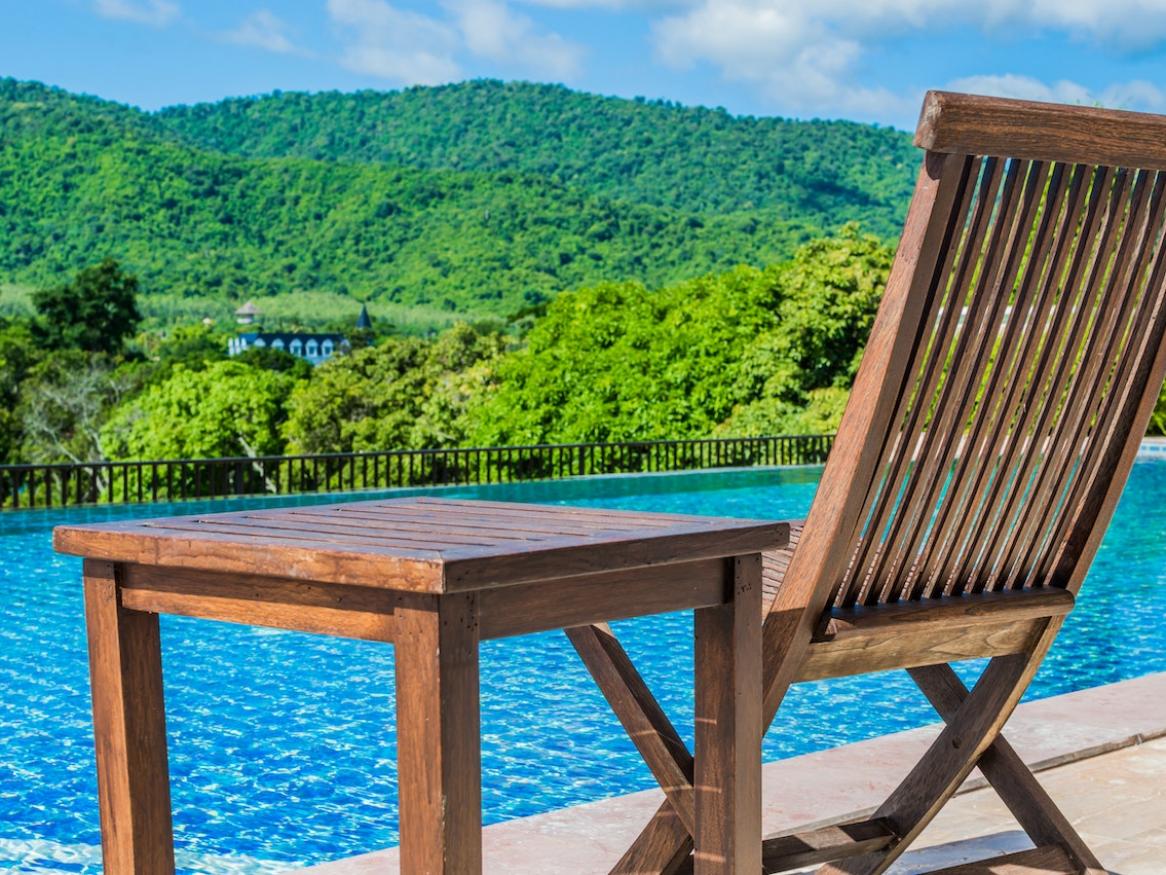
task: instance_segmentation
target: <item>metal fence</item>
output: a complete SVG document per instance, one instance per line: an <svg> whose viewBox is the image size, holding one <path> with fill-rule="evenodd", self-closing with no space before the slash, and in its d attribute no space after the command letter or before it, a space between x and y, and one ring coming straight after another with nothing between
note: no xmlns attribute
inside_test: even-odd
<svg viewBox="0 0 1166 875"><path fill-rule="evenodd" d="M22 508L362 490L409 486L500 483L603 474L663 472L728 467L816 464L824 462L834 439L832 435L789 436L409 450L284 456L0 466L0 508Z"/></svg>

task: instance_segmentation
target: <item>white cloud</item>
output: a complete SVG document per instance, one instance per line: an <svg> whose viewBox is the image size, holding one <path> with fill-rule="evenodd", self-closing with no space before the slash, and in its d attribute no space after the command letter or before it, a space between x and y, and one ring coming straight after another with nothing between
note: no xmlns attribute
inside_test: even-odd
<svg viewBox="0 0 1166 875"><path fill-rule="evenodd" d="M784 110L800 114L829 115L841 114L906 124L913 119L921 89L902 94L861 85L856 72L868 46L891 36L955 27L971 27L990 33L1007 27L1011 33L1057 32L1072 38L1089 39L1113 49L1133 49L1166 40L1166 0L990 0L971 4L958 0L696 0L692 5L661 16L652 25L657 56L668 65L683 70L699 63L711 64L727 80L748 83ZM1157 105L1156 87L1143 82L1113 87L1095 98L1104 101L1123 99L1138 106ZM1087 90L1066 82L1049 87L1064 99L1084 101ZM1001 75L998 87L1043 88L1040 82Z"/></svg>
<svg viewBox="0 0 1166 875"><path fill-rule="evenodd" d="M460 77L460 68L454 57L459 42L457 31L445 22L413 12L399 10L383 0L328 0L328 12L333 20L351 31L353 39L343 51L340 62L351 70L405 84L439 84Z"/></svg>
<svg viewBox="0 0 1166 875"><path fill-rule="evenodd" d="M694 5L694 0L521 0L527 5L561 9L594 9L655 11L673 8L679 8Z"/></svg>
<svg viewBox="0 0 1166 875"><path fill-rule="evenodd" d="M529 17L516 13L500 0L449 0L445 6L455 18L468 51L478 57L505 64L515 64L538 74L570 79L576 75L581 67L582 49L554 33L538 31L535 24Z"/></svg>
<svg viewBox="0 0 1166 875"><path fill-rule="evenodd" d="M176 19L180 13L179 5L171 0L95 0L94 9L102 17L132 21L159 27L167 25Z"/></svg>
<svg viewBox="0 0 1166 875"><path fill-rule="evenodd" d="M225 40L241 45L253 46L277 53L294 53L299 51L287 34L287 25L283 20L268 10L262 9L251 14L235 29L222 35Z"/></svg>
<svg viewBox="0 0 1166 875"><path fill-rule="evenodd" d="M330 18L351 36L341 55L341 64L355 71L405 84L436 84L457 79L461 74L460 56L468 55L521 69L535 75L570 79L580 70L583 49L552 32L540 30L532 19L514 11L502 0L443 0L444 18L398 9L385 0L327 0Z"/></svg>
<svg viewBox="0 0 1166 875"><path fill-rule="evenodd" d="M903 118L910 99L883 89L858 86L850 82L852 70L863 50L859 40L792 3L759 3L748 0L708 0L682 15L669 16L657 22L654 31L657 53L666 64L681 70L706 61L719 68L726 79L755 85L768 99L790 111L815 115L844 114L867 119Z"/></svg>
<svg viewBox="0 0 1166 875"><path fill-rule="evenodd" d="M1120 48L1144 46L1166 37L1166 0L984 0L978 3L967 3L960 0L790 0L779 5L795 8L819 19L856 32L883 33L889 28L899 30L949 26L955 24L970 25L988 31L1005 28L1022 28L1032 32L1054 31L1091 39ZM758 0L761 6L781 0Z"/></svg>
<svg viewBox="0 0 1166 875"><path fill-rule="evenodd" d="M1088 89L1076 83L1066 80L1061 80L1050 84L1031 77L1013 74L979 75L960 78L949 83L948 90L965 92L975 94L1040 101L1076 104L1088 104L1092 102Z"/></svg>
<svg viewBox="0 0 1166 875"><path fill-rule="evenodd" d="M1025 3L1020 0L1012 0L1009 18L1037 27L1062 30L1126 48L1146 47L1166 37L1166 2L1162 0L1035 0Z"/></svg>
<svg viewBox="0 0 1166 875"><path fill-rule="evenodd" d="M1046 83L1031 77L1015 74L970 76L955 80L948 85L948 89L984 95L1091 106L1096 105L1117 109L1166 110L1166 93L1156 85L1140 80L1113 84L1099 91L1094 91L1078 83L1067 80Z"/></svg>

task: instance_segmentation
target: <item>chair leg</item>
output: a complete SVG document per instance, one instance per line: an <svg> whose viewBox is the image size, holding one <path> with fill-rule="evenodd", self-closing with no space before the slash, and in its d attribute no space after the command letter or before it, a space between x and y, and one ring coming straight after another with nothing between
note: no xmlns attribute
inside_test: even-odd
<svg viewBox="0 0 1166 875"><path fill-rule="evenodd" d="M691 854L693 847L692 832L687 828L670 801L666 799L651 818L611 872L611 875L646 875L651 872L666 875L681 875L692 870ZM790 685L792 671L787 670L786 652L794 638L794 631L788 625L780 627L781 633L765 639L766 659L770 661L764 684L767 693L762 721L763 733L771 723ZM763 632L768 634L775 626L772 613L765 620Z"/></svg>
<svg viewBox="0 0 1166 875"><path fill-rule="evenodd" d="M693 871L693 837L684 826L669 803L665 801L611 870L609 875L684 875Z"/></svg>
<svg viewBox="0 0 1166 875"><path fill-rule="evenodd" d="M694 758L607 624L593 624L564 631L666 795L664 803L613 868L612 875L674 875L692 871L694 840L697 830ZM760 622L760 556L739 557L734 564L734 598L720 611L696 612L698 666L701 647L720 642L719 625L711 617L729 616L726 629L730 633L739 624ZM757 763L748 779L756 783L760 770L760 737L752 754ZM735 711L741 700L756 701L760 711L761 701L760 692L732 697ZM702 683L698 676L698 711L700 704ZM705 699L714 688L704 683ZM716 762L705 764L716 770ZM742 735L750 735L747 726Z"/></svg>
<svg viewBox="0 0 1166 875"><path fill-rule="evenodd" d="M694 759L677 731L639 674L625 650L607 624L594 624L565 630L566 634L627 733L657 780L685 830L690 834L695 834L695 807L693 785Z"/></svg>
<svg viewBox="0 0 1166 875"><path fill-rule="evenodd" d="M817 870L818 875L881 875L907 849L956 791L995 739L1033 677L1061 625L1061 618L1055 618L1048 621L1028 652L993 658L979 681L937 739L874 816L885 820L901 839L886 850L825 865Z"/></svg>
<svg viewBox="0 0 1166 875"><path fill-rule="evenodd" d="M1105 869L1003 735L999 735L978 761L980 770L1036 846L1056 846L1063 849L1075 865L1091 875L1104 875ZM969 691L949 665L935 665L910 669L909 673L945 722L953 720Z"/></svg>
<svg viewBox="0 0 1166 875"><path fill-rule="evenodd" d="M930 822L975 766L980 764L1036 844L1061 847L1088 873L1105 872L999 732L1032 678L1060 626L1060 619L1050 620L1029 652L994 659L970 695L947 666L911 672L949 725L919 763L875 815L889 823L900 838L889 849L826 865L817 871L823 875L877 875L887 869ZM675 875L691 869L692 840L692 757L610 629L600 624L568 631L568 635L628 733L669 796L611 872L623 875Z"/></svg>
<svg viewBox="0 0 1166 875"><path fill-rule="evenodd" d="M636 669L618 639L605 623L564 630L599 688L668 797L649 823L611 871L620 875L674 875L691 860L695 827L695 804L692 780L694 764L693 757Z"/></svg>

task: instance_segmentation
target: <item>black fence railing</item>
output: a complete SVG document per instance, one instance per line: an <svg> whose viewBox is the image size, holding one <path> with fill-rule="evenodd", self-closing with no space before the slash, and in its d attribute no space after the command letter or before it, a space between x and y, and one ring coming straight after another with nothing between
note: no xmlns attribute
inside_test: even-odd
<svg viewBox="0 0 1166 875"><path fill-rule="evenodd" d="M834 439L831 434L737 438L384 451L312 455L0 466L0 508L22 508L362 490L409 486L498 483L617 473L644 473L728 467L816 464L824 462Z"/></svg>

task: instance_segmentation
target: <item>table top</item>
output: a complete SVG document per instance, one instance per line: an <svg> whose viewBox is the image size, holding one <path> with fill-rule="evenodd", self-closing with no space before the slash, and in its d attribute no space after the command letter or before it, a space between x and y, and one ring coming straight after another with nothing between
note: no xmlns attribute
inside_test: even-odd
<svg viewBox="0 0 1166 875"><path fill-rule="evenodd" d="M53 546L61 552L114 562L288 578L434 593L456 592L599 572L753 553L785 546L790 527L781 522L469 500L414 497L56 527Z"/></svg>

